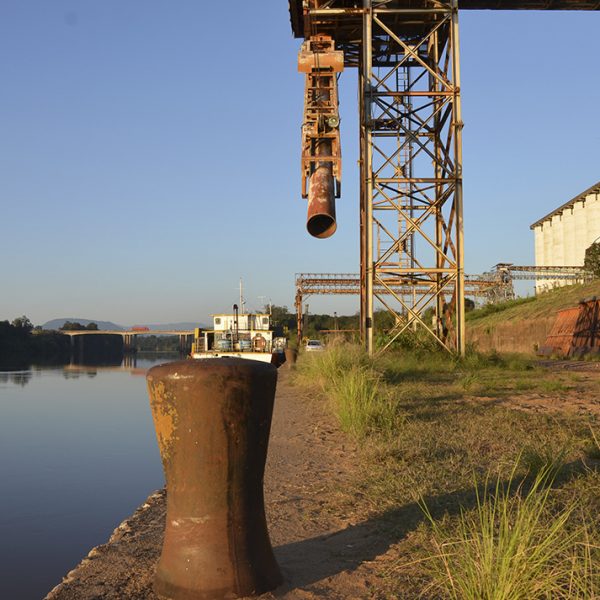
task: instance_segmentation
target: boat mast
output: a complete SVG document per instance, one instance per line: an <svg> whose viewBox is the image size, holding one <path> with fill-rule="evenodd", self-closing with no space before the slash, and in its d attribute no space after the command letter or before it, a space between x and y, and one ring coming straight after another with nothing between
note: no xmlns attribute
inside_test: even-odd
<svg viewBox="0 0 600 600"><path fill-rule="evenodd" d="M239 285L240 305L240 314L242 314L243 315L245 311L244 310L245 301L243 295L243 282L242 278L240 278Z"/></svg>

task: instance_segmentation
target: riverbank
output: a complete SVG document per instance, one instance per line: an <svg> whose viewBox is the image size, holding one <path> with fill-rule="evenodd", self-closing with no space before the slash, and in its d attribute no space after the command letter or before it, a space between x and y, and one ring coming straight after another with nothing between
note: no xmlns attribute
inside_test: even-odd
<svg viewBox="0 0 600 600"><path fill-rule="evenodd" d="M12 371L28 369L31 364L44 365L60 365L74 361L78 363L97 363L118 364L122 361L124 354L123 342L120 336L106 335L80 336L71 338L57 331L33 330L26 328L15 327L6 322L0 322L0 371Z"/></svg>
<svg viewBox="0 0 600 600"><path fill-rule="evenodd" d="M64 335L51 331L44 331L33 333L29 328L11 326L8 321L0 322L0 371L27 369L30 364L35 362L43 364L61 364L69 361L70 351L70 340Z"/></svg>
<svg viewBox="0 0 600 600"><path fill-rule="evenodd" d="M286 583L276 591L276 597L290 600L316 598L344 599L366 597L376 585L377 575L371 564L390 544L391 540L381 534L378 520L365 520L359 503L349 503L348 492L356 477L358 466L357 448L339 429L334 418L314 392L293 385L290 372L283 367L280 371L265 480L266 508L271 540ZM164 527L165 493L161 491L150 496L134 515L119 526L107 543L96 548L47 596L45 600L90 600L94 598L144 600L155 600L151 587L154 566L159 556ZM274 598L271 593L263 598Z"/></svg>

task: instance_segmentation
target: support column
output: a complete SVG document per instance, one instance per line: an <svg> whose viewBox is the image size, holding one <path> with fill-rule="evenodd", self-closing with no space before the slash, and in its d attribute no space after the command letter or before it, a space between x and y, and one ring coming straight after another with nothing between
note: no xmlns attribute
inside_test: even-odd
<svg viewBox="0 0 600 600"><path fill-rule="evenodd" d="M455 197L456 223L455 227L456 247L456 277L455 290L456 312L456 329L457 333L456 350L463 357L466 349L465 312L464 233L463 211L462 140L462 132L464 125L462 118L460 58L460 48L458 14L458 0L452 0L452 32L451 36L453 67L454 85L453 95L454 115L452 126L454 130L455 179Z"/></svg>
<svg viewBox="0 0 600 600"><path fill-rule="evenodd" d="M382 352L405 332L423 331L451 352L464 353L464 298L462 168L462 120L460 102L460 67L458 41L458 0L440 0L434 8L396 8L373 6L371 0L364 0L363 34L359 81L361 92L360 114L361 134L361 306L365 345L370 355L374 354L373 331L374 301L378 301L393 317L393 326L386 336ZM436 324L428 323L422 316L429 306L436 306Z"/></svg>
<svg viewBox="0 0 600 600"><path fill-rule="evenodd" d="M363 17L363 42L361 68L362 98L360 121L361 125L362 173L361 192L363 196L361 204L364 210L364 222L362 226L363 242L361 246L364 253L361 262L362 273L361 292L365 296L361 300L361 304L364 308L363 322L362 326L366 351L371 357L374 353L373 332L374 304L373 281L373 207L372 128L371 117L372 104L371 85L373 60L372 37L372 0L363 0L366 11Z"/></svg>
<svg viewBox="0 0 600 600"><path fill-rule="evenodd" d="M297 290L295 301L296 314L297 326L297 343L299 349L302 343L303 327L303 315L302 308L303 296L301 291Z"/></svg>

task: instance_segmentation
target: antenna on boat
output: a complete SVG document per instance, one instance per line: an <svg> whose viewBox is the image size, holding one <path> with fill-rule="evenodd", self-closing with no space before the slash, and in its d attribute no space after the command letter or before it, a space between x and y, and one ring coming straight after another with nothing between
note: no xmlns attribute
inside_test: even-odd
<svg viewBox="0 0 600 600"><path fill-rule="evenodd" d="M245 303L245 302L243 294L243 281L241 277L240 279L239 285L240 305L240 314L244 315L245 311L244 309Z"/></svg>

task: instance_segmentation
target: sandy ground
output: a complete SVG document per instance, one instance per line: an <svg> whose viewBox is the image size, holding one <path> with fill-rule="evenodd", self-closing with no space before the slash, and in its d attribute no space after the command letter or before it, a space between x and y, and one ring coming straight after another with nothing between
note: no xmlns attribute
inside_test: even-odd
<svg viewBox="0 0 600 600"><path fill-rule="evenodd" d="M557 374L569 374L562 378L565 389L557 391L543 391L531 393L521 393L501 398L479 397L473 400L477 402L486 401L526 412L555 414L559 413L571 415L600 417L600 361L549 360L539 362L540 365Z"/></svg>
<svg viewBox="0 0 600 600"><path fill-rule="evenodd" d="M265 484L267 515L272 543L285 580L282 587L260 598L311 599L384 598L377 591L377 557L385 553L392 543L375 520L361 522L358 517L359 507L348 502L348 490L356 465L356 452L324 407L305 392L291 385L289 372L281 368L276 399ZM47 600L136 599L153 599L152 578L162 541L165 509L165 493L161 491L149 497L133 516L118 527L108 542L96 548L47 596Z"/></svg>

